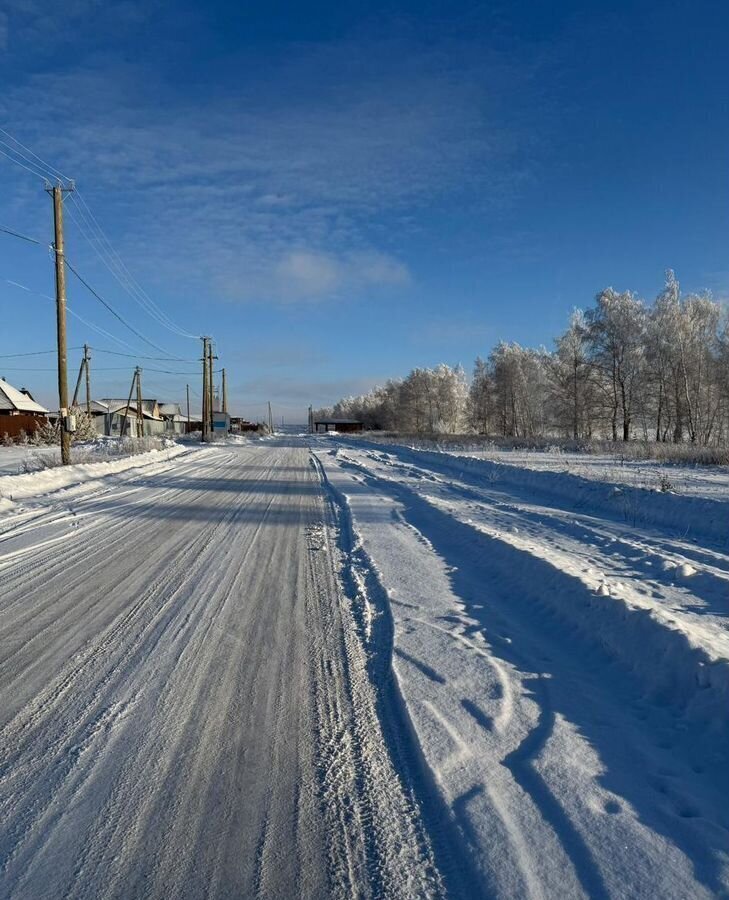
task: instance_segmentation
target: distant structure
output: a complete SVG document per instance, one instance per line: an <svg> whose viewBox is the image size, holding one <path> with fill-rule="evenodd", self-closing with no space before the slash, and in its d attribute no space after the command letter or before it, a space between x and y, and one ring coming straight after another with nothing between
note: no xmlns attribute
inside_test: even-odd
<svg viewBox="0 0 729 900"><path fill-rule="evenodd" d="M313 433L326 433L330 432L347 433L358 433L364 431L364 425L362 421L353 419L337 418L318 418L314 417L312 422L313 428Z"/></svg>
<svg viewBox="0 0 729 900"><path fill-rule="evenodd" d="M49 411L44 407L35 401L29 391L25 388L17 389L0 377L0 438L4 434L8 434L11 438L20 436L21 430L29 436L47 421Z"/></svg>

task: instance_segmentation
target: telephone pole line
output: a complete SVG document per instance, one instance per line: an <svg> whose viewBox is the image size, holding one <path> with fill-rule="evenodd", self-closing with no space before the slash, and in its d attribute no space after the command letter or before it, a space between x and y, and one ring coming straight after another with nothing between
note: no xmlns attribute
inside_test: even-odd
<svg viewBox="0 0 729 900"><path fill-rule="evenodd" d="M86 363L85 355L80 363L78 375L71 404L72 409L77 406L77 402L81 381L84 371Z"/></svg>
<svg viewBox="0 0 729 900"><path fill-rule="evenodd" d="M190 389L189 384L186 384L186 389L187 411L187 424L185 430L186 434L190 432Z"/></svg>
<svg viewBox="0 0 729 900"><path fill-rule="evenodd" d="M123 439L125 435L127 419L132 397L140 368L136 367L133 376L130 388L128 399L122 420L120 434L120 439Z"/></svg>
<svg viewBox="0 0 729 900"><path fill-rule="evenodd" d="M65 186L60 183L55 186L46 185L46 191L52 195L54 219L54 241L56 296L59 407L61 450L61 460L64 465L71 464L70 441L71 437L66 418L69 414L68 401L66 320L66 296L63 221L63 193L74 190L72 182Z"/></svg>
<svg viewBox="0 0 729 900"><path fill-rule="evenodd" d="M91 415L91 405L90 370L90 357L88 344L84 344L85 379L86 383L86 407L87 415Z"/></svg>
<svg viewBox="0 0 729 900"><path fill-rule="evenodd" d="M222 412L226 413L228 412L227 395L226 370L222 367Z"/></svg>
<svg viewBox="0 0 729 900"><path fill-rule="evenodd" d="M208 339L208 390L209 394L208 405L209 418L208 423L209 434L211 438L214 434L214 397L213 374L213 360L218 358L213 355L212 339Z"/></svg>
<svg viewBox="0 0 729 900"><path fill-rule="evenodd" d="M202 365L202 372L203 376L202 387L202 441L206 443L209 439L209 412L208 405L209 401L208 380L208 337L202 337L203 346Z"/></svg>
<svg viewBox="0 0 729 900"><path fill-rule="evenodd" d="M140 438L144 437L143 401L142 397L141 376L142 369L137 366L136 378L137 376L137 409L136 413L137 433L137 437Z"/></svg>

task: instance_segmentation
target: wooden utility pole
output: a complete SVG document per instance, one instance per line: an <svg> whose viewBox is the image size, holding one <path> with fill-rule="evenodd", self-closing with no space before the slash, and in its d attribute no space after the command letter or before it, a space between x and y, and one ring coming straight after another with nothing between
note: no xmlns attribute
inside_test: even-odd
<svg viewBox="0 0 729 900"><path fill-rule="evenodd" d="M137 435L138 439L144 437L143 399L142 398L141 375L141 368L137 367L136 373L137 385L137 408L136 413Z"/></svg>
<svg viewBox="0 0 729 900"><path fill-rule="evenodd" d="M187 384L186 387L187 412L187 424L185 429L185 433L190 433L190 391L189 384Z"/></svg>
<svg viewBox="0 0 729 900"><path fill-rule="evenodd" d="M274 433L274 429L272 413L271 404L268 400L268 417L269 433L272 434Z"/></svg>
<svg viewBox="0 0 729 900"><path fill-rule="evenodd" d="M214 397L213 374L213 352L212 341L210 338L208 341L208 415L209 413L208 427L211 438L214 433Z"/></svg>
<svg viewBox="0 0 729 900"><path fill-rule="evenodd" d="M209 399L208 382L208 337L202 337L203 344L202 367L203 380L202 385L202 441L205 442L209 440L209 412L208 403Z"/></svg>
<svg viewBox="0 0 729 900"><path fill-rule="evenodd" d="M227 400L227 393L226 372L225 368L222 368L222 412L227 413L228 409Z"/></svg>
<svg viewBox="0 0 729 900"><path fill-rule="evenodd" d="M80 386L86 363L85 355L80 364L79 369L78 375L71 404L72 409L77 406L77 403Z"/></svg>
<svg viewBox="0 0 729 900"><path fill-rule="evenodd" d="M133 393L139 370L137 366L134 372L130 388L127 405L126 405L121 425L120 439L123 439L125 435L126 425L128 417L128 413Z"/></svg>
<svg viewBox="0 0 729 900"><path fill-rule="evenodd" d="M58 370L59 414L61 427L60 432L62 465L71 464L70 452L71 435L66 429L65 417L69 415L68 400L67 362L66 311L66 295L63 224L63 193L74 189L72 183L64 187L60 183L56 186L47 186L46 190L52 195L54 218L54 242L56 294Z"/></svg>
<svg viewBox="0 0 729 900"><path fill-rule="evenodd" d="M90 375L90 356L88 344L84 344L85 382L86 380L86 407L87 415L91 415L91 398Z"/></svg>

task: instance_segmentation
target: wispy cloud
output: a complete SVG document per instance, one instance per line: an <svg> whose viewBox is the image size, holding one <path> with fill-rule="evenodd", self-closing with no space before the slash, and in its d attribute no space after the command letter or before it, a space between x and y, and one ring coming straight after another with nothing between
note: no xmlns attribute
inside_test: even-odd
<svg viewBox="0 0 729 900"><path fill-rule="evenodd" d="M232 55L219 63L227 74L218 90L186 80L184 70L174 86L149 61L130 63L115 55L89 53L76 66L30 74L2 95L0 109L10 126L75 178L97 210L104 204L104 223L144 277L164 282L174 278L193 296L205 290L234 301L312 302L361 294L405 290L415 280L398 235L416 210L433 210L444 196L467 203L476 183L502 199L522 177L514 160L515 126L503 123L498 110L526 74L471 53L459 59L417 47L364 41L290 47L276 61L276 72L260 71L265 62ZM63 128L52 133L28 125L26 112L32 108L34 122L63 121ZM115 4L127 24L144 14L137 3ZM76 0L76 18L91 4Z"/></svg>

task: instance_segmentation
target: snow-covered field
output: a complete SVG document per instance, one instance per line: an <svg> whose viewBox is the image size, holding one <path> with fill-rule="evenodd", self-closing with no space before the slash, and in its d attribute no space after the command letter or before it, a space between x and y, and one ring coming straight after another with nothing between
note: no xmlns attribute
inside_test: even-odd
<svg viewBox="0 0 729 900"><path fill-rule="evenodd" d="M601 478L598 467L575 475L555 465L503 463L341 439L320 439L316 453L351 543L351 556L366 618L387 609L393 620L393 667L435 790L443 797L459 843L469 851L461 862L466 894L500 897L716 897L729 893L729 734L729 490L668 494L633 487L614 462L615 477Z"/></svg>
<svg viewBox="0 0 729 900"><path fill-rule="evenodd" d="M0 898L115 897L276 897L703 898L729 896L729 631L729 490L724 472L708 471L705 486L671 466L684 486L673 493L639 485L608 458L580 469L542 453L494 460L374 444L359 439L286 436L203 448L190 444L132 457L0 478Z"/></svg>

